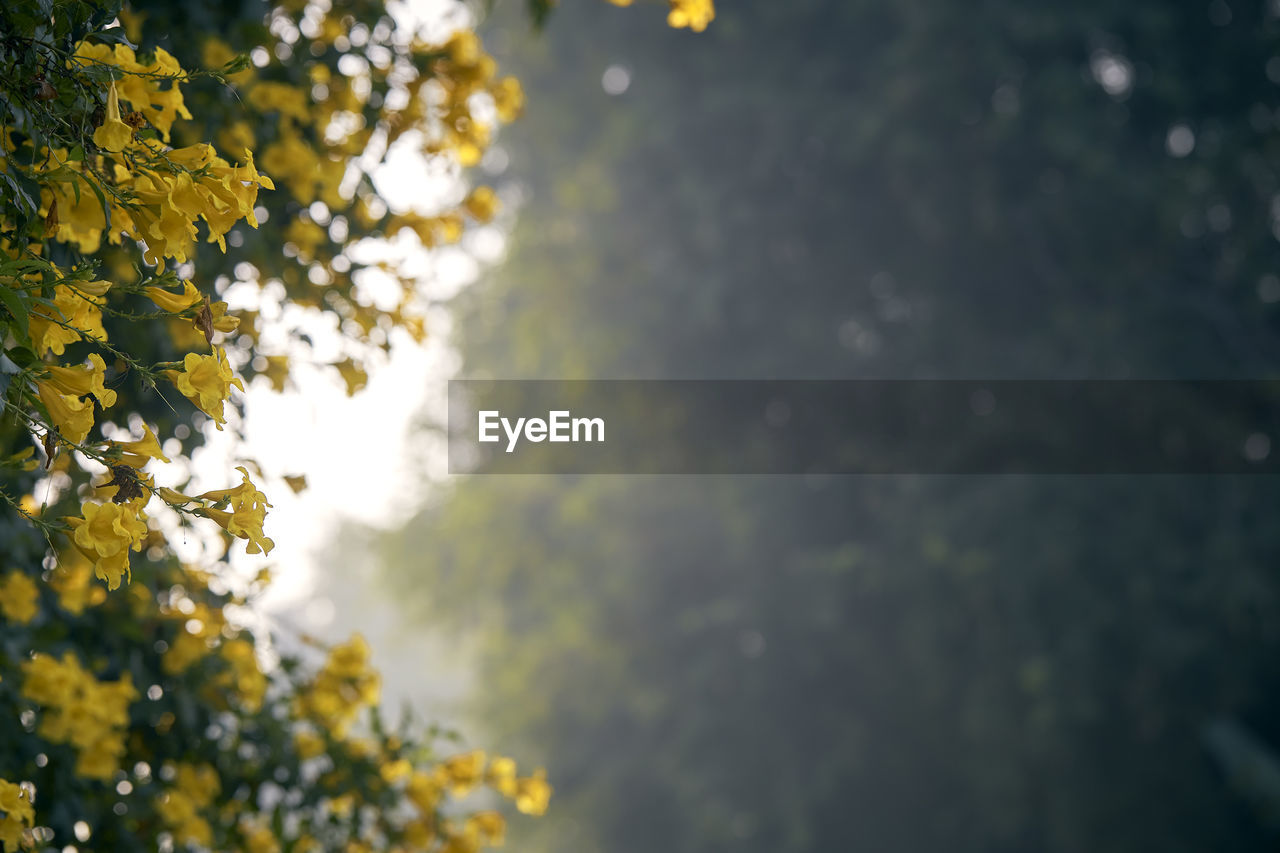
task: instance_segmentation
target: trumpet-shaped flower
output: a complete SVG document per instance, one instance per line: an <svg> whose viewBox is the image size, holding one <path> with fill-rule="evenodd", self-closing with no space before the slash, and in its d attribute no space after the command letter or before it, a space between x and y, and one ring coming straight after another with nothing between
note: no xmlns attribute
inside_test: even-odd
<svg viewBox="0 0 1280 853"><path fill-rule="evenodd" d="M156 494L165 502L175 506L184 506L197 500L196 499L181 493L171 488L165 487L160 487L156 489Z"/></svg>
<svg viewBox="0 0 1280 853"><path fill-rule="evenodd" d="M229 307L226 302L221 301L211 303L209 307L209 315L208 319L210 328L223 333L230 333L239 328L241 318L228 314Z"/></svg>
<svg viewBox="0 0 1280 853"><path fill-rule="evenodd" d="M144 422L143 426L144 434L142 439L120 442L116 441L110 442L112 446L123 452L122 463L137 468L144 467L150 459L157 459L168 464L171 460L163 454L158 440L150 428Z"/></svg>
<svg viewBox="0 0 1280 853"><path fill-rule="evenodd" d="M251 481L245 467L239 467L243 480L240 485L229 489L210 491L198 496L199 500L211 501L215 503L227 502L228 508L224 510L210 507L197 510L199 514L212 519L234 536L248 540L247 553L270 553L275 543L263 533L263 528L267 508L271 507L265 496Z"/></svg>
<svg viewBox="0 0 1280 853"><path fill-rule="evenodd" d="M181 371L169 371L170 377L179 391L213 419L219 430L226 422L223 412L223 405L233 385L243 391L243 385L240 379L234 375L227 361L225 351L216 347L214 355L186 354Z"/></svg>
<svg viewBox="0 0 1280 853"><path fill-rule="evenodd" d="M83 65L91 63L112 66L126 72L118 82L120 98L142 113L166 142L175 119L179 117L190 119L179 84L186 79L185 73L173 56L161 48L156 49L153 61L149 64L139 63L133 50L126 45L109 46L105 44L82 42L77 48L73 61Z"/></svg>
<svg viewBox="0 0 1280 853"><path fill-rule="evenodd" d="M116 589L120 584L121 577L129 577L129 551L141 550L143 538L147 535L147 526L138 501L100 504L85 502L82 506L82 518L68 518L68 523L74 530L73 541L79 550L94 563L97 576L107 582L109 589Z"/></svg>
<svg viewBox="0 0 1280 853"><path fill-rule="evenodd" d="M101 126L96 129L93 135L94 143L104 150L111 152L121 152L133 138L133 129L121 119L118 96L116 85L113 81L109 90L106 109L106 116Z"/></svg>
<svg viewBox="0 0 1280 853"><path fill-rule="evenodd" d="M189 281L183 281L183 291L179 295L155 286L150 286L145 289L146 295L158 306L165 311L178 314L197 304L202 298L200 291Z"/></svg>
<svg viewBox="0 0 1280 853"><path fill-rule="evenodd" d="M30 322L30 333L38 354L50 351L57 355L63 355L66 345L84 339L105 341L107 337L102 324L102 314L97 300L110 284L106 282L97 282L91 284L79 283L74 287L67 284L59 284L55 287L52 309L41 304L33 310Z"/></svg>
<svg viewBox="0 0 1280 853"><path fill-rule="evenodd" d="M43 403L53 425L65 440L73 444L81 444L85 439L94 424L93 403L75 396L64 394L50 382L36 382L39 399Z"/></svg>
<svg viewBox="0 0 1280 853"><path fill-rule="evenodd" d="M73 367L48 366L49 383L64 394L80 397L92 394L104 408L114 405L116 398L115 391L105 388L105 362L99 354L91 354L88 358L90 364Z"/></svg>

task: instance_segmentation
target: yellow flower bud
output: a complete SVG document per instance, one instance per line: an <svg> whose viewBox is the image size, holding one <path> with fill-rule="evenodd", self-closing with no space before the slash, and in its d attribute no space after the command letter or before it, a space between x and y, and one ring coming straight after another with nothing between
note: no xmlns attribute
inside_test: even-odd
<svg viewBox="0 0 1280 853"><path fill-rule="evenodd" d="M96 129L93 135L94 143L104 150L111 152L118 152L123 150L133 137L133 131L131 127L121 120L117 89L114 80L109 91L106 110L106 116L101 126Z"/></svg>

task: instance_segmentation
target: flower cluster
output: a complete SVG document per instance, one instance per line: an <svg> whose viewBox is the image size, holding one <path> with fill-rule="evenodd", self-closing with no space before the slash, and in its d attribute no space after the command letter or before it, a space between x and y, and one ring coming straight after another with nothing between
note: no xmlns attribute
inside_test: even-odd
<svg viewBox="0 0 1280 853"><path fill-rule="evenodd" d="M145 514L141 509L142 499L135 499L119 503L105 503L85 502L81 507L81 517L71 517L67 521L74 531L73 542L85 557L92 561L97 577L107 582L109 590L118 588L122 580L130 577L129 552L141 550L143 541L148 531Z"/></svg>
<svg viewBox="0 0 1280 853"><path fill-rule="evenodd" d="M72 161L67 151L52 151L52 161L62 164L66 175L54 172L48 188L47 210L56 211L57 239L76 245L83 252L95 252L108 226L112 243L128 238L146 245L145 261L163 268L165 258L186 261L197 235L197 222L203 220L208 230L208 240L225 248L225 235L241 218L257 228L254 209L259 188L274 188L270 179L258 172L248 149L238 154L245 162L237 167L217 155L213 147L205 142L174 149L167 144L175 118L189 118L179 83L188 76L169 53L157 48L152 64L140 64L129 46L82 43L70 63L75 67L109 68L114 76L107 92L104 119L92 136L101 153L96 160ZM109 204L103 206L94 195L81 190L81 181L97 181ZM158 140L135 133L140 121L147 120L161 136ZM121 100L138 110L126 121L121 112Z"/></svg>
<svg viewBox="0 0 1280 853"><path fill-rule="evenodd" d="M552 791L541 769L526 777L518 777L516 763L508 757L496 756L487 761L484 751L475 750L450 757L428 769L413 770L402 760L382 765L381 772L384 779L402 788L406 798L418 809L420 818L408 822L405 833L415 847L426 848L438 830L447 850L477 850L484 846L498 846L504 841L506 823L502 815L495 811L481 811L468 816L462 821L445 821L434 828L425 822L437 811L446 794L455 798L463 798L482 785L515 802L517 809L524 814L539 815L545 813Z"/></svg>
<svg viewBox="0 0 1280 853"><path fill-rule="evenodd" d="M23 131L28 140L47 139L24 155L17 144L4 146L6 166L26 159L39 192L38 241L5 240L0 258L0 302L13 322L6 325L27 354L5 403L40 441L52 466L59 447L70 448L108 468L111 478L64 523L76 546L112 590L130 576L130 554L140 551L148 535L146 504L157 491L145 468L150 460L169 461L147 425L140 441L96 442L89 440L103 413L117 404L116 380L125 372L135 371L146 383L161 375L221 429L226 422L224 406L233 388L244 389L214 335L234 332L238 324L223 301L215 301L185 280L179 294L162 286L165 261L188 261L202 224L208 240L226 250L225 236L240 221L255 228L258 191L273 184L254 167L252 151L240 149L241 165L232 165L205 142L176 147L168 144L179 120L192 118L182 88L192 78L172 55L158 47L146 62L128 45L81 41L64 63L71 88L89 99L102 90L105 102L89 140ZM113 346L104 323L105 316L137 317L116 301L146 294L161 311L160 319L182 319L199 332L209 352L188 352L180 362L148 364ZM261 532L268 501L246 478L246 485L200 509L234 535L249 540L252 552L271 550L271 541ZM142 261L157 271L140 281L113 281L95 277L89 264L67 268L49 260L43 244L58 243L85 256L100 251L105 243L117 246L139 245ZM229 513L214 504L231 501Z"/></svg>
<svg viewBox="0 0 1280 853"><path fill-rule="evenodd" d="M10 570L0 581L0 614L8 621L23 624L31 622L38 613L39 590L34 581L26 574L18 570Z"/></svg>
<svg viewBox="0 0 1280 853"><path fill-rule="evenodd" d="M190 119L179 84L187 76L175 58L163 48L155 48L153 62L140 63L133 49L123 43L110 46L100 43L81 42L69 64L81 67L93 65L103 66L122 72L119 85L125 99L156 129L165 141L169 140L172 126L177 117ZM105 120L95 133L95 139L104 134L132 133L137 123L124 124L121 119L115 85L113 83ZM99 142L102 147L118 151L123 145L112 148Z"/></svg>
<svg viewBox="0 0 1280 853"><path fill-rule="evenodd" d="M325 314L342 336L340 353L324 361L354 395L367 382L367 364L400 331L422 340L430 304L418 270L360 258L359 243L403 236L431 251L502 215L500 193L488 186L462 187L435 207L392 209L372 178L394 149L414 150L443 175L479 164L501 123L515 119L525 105L520 82L502 75L474 32L404 28L384 4L271 3L265 22L257 10L210 35L172 5L150 0L44 4L19 0L6 6L0 98L7 106L0 136L0 406L0 464L7 563L0 567L0 712L11 722L9 779L40 781L40 807L29 785L0 780L0 844L6 850L35 846L109 849L118 838L231 850L474 850L503 843L508 813L542 814L552 793L543 770L518 774L514 760L473 751L452 755L409 724L393 734L379 707L380 680L361 637L327 650L320 665L245 627L241 609L265 583L180 563L165 536L188 524L261 555L272 551L264 475L304 488L303 472L266 472L250 460L206 492L190 486L191 455L211 426L234 430L236 398L258 374L280 389L311 350L302 328L275 328L259 350L259 318ZM699 30L711 14L711 4L672 0L671 23ZM380 274L394 283L389 297L361 294L365 274ZM163 49L145 37L151 25L167 34ZM464 800L482 787L489 792L480 810ZM266 341L283 337L290 345L266 352Z"/></svg>
<svg viewBox="0 0 1280 853"><path fill-rule="evenodd" d="M106 333L102 324L102 299L111 286L109 281L79 281L64 279L54 285L51 303L35 306L30 321L30 335L37 353L51 352L55 355L62 356L67 345L83 340L105 343ZM61 272L55 265L52 269L55 276L61 278Z"/></svg>
<svg viewBox="0 0 1280 853"><path fill-rule="evenodd" d="M341 739L345 735L350 725L364 708L374 705L378 700L380 692L380 676L369 666L370 650L363 637L356 633L347 643L333 647L325 663L310 686L298 695L296 702L296 713L302 718L312 720Z"/></svg>
<svg viewBox="0 0 1280 853"><path fill-rule="evenodd" d="M76 773L87 778L109 780L119 768L125 749L123 734L129 721L128 706L138 695L127 673L114 682L99 681L86 671L71 652L65 652L60 660L40 652L22 666L24 677L21 694L44 708L38 733L51 743L70 743L77 752Z"/></svg>
<svg viewBox="0 0 1280 853"><path fill-rule="evenodd" d="M213 804L221 789L219 778L215 768L207 764L178 764L172 768L174 780L172 786L161 795L157 804L157 810L166 826L172 832L176 843L210 846L213 834L210 824L203 814Z"/></svg>

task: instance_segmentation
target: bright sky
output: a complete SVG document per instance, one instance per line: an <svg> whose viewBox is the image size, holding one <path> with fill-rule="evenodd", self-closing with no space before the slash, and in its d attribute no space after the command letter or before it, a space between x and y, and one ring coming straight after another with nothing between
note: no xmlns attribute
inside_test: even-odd
<svg viewBox="0 0 1280 853"><path fill-rule="evenodd" d="M239 479L233 468L249 458L260 463L264 477L253 476L274 504L264 530L277 544L268 558L246 556L243 541L233 543L230 562L237 577L251 578L262 565L272 566L274 581L261 603L262 609L322 635L331 621L341 623L340 604L310 601L317 571L324 566L325 553L346 520L388 530L402 523L420 504L429 482L446 476L444 445L420 426L426 417L443 414L447 378L457 371L457 358L448 345L449 317L442 307L428 314L429 339L422 345L399 333L393 335L390 358L367 365L370 380L362 390L348 398L342 381L330 368L294 367L295 389L275 393L263 377L246 387L243 423L218 433L209 423L205 445L193 455L190 493L233 485ZM383 243L366 253L396 261L420 281L421 292L434 300L447 299L504 256L506 223L473 229L459 246L427 251L411 240ZM433 211L462 199L468 184L455 170L433 166L419 153L421 140L407 133L374 177L380 193L391 208ZM305 329L314 342L313 352L292 348L309 362L341 359L341 341L327 317L320 322L299 310L262 310L261 339L283 339L281 332L291 326ZM453 0L414 0L387 5L402 27L422 26L434 41L473 21L470 12ZM270 309L271 293L259 298L257 286L232 285L224 295L232 308ZM199 562L209 543L190 534L177 542L180 557ZM496 145L482 165L482 178L493 178L505 168L507 157ZM305 473L309 488L296 496L281 478ZM364 292L377 301L376 280ZM157 484L170 484L162 474Z"/></svg>

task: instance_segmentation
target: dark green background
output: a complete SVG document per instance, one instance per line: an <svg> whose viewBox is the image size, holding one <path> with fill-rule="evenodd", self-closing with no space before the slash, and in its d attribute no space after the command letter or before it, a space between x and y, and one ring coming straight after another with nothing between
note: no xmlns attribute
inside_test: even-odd
<svg viewBox="0 0 1280 853"><path fill-rule="evenodd" d="M387 584L421 618L481 638L477 717L499 746L546 760L557 792L549 817L511 842L533 851L1131 851L1272 850L1280 790L1237 770L1280 741L1280 483L1268 477L474 478L456 482L385 546ZM667 30L660 6L564 3L536 36L519 8L499 6L486 38L528 88L528 115L501 138L512 162L500 179L525 191L509 258L497 273L454 300L465 375L507 378L1271 378L1280 362L1277 196L1280 21L1261 2L910 2L726 0L704 35ZM1256 736L1208 749L1207 726L1226 719ZM631 71L631 88L613 98L599 84L611 63ZM1196 135L1190 155L1172 157L1167 140L1177 124ZM1109 94L1097 76L1127 66L1130 86Z"/></svg>

